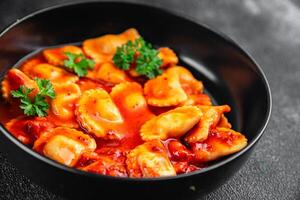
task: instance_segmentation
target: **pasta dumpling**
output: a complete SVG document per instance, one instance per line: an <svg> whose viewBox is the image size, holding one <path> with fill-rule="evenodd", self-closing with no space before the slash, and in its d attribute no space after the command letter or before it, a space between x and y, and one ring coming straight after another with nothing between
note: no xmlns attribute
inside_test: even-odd
<svg viewBox="0 0 300 200"><path fill-rule="evenodd" d="M20 86L24 86L28 88L34 89L30 94L30 98L38 92L38 87L35 81L30 78L20 70L14 68L8 71L4 79L1 84L2 94L2 95L5 99L9 99L11 95L11 91L19 89Z"/></svg>
<svg viewBox="0 0 300 200"><path fill-rule="evenodd" d="M77 101L80 97L81 93L80 89L78 85L74 83L70 83L68 84L55 84L54 87L55 91L57 95L56 96L51 102L51 112L49 116L46 117L53 120L54 120L57 125L62 125L72 127L78 127L77 123L76 122L75 109Z"/></svg>
<svg viewBox="0 0 300 200"><path fill-rule="evenodd" d="M2 95L6 101L0 101L0 120L15 138L39 153L62 164L91 173L121 177L159 177L187 173L204 168L212 161L219 158L239 151L247 145L247 139L242 134L231 129L232 127L225 115L231 109L229 105L213 106L213 100L204 90L203 83L194 75L194 70L179 65L179 56L169 47L158 48L141 37L136 29L131 28L119 34L109 34L85 40L75 45L63 45L55 47L48 47L37 53L33 52L30 58L25 58L17 63L17 68L9 69L1 84Z"/></svg>
<svg viewBox="0 0 300 200"><path fill-rule="evenodd" d="M143 140L147 141L155 139L159 139L164 140L170 138L177 138L182 136L188 131L196 124L198 123L201 118L202 114L201 110L195 106L183 106L169 111L161 114L158 116L151 119L144 124L141 128L140 133Z"/></svg>
<svg viewBox="0 0 300 200"><path fill-rule="evenodd" d="M152 140L144 143L144 144L138 146L132 150L128 153L126 162L127 166L127 170L130 177L154 177L169 176L176 175L176 172L169 159L166 150L160 141L156 140Z"/></svg>
<svg viewBox="0 0 300 200"><path fill-rule="evenodd" d="M87 77L93 79L105 81L109 83L116 84L127 81L131 80L130 79L123 70L120 69L116 67L113 63L107 62L97 66L92 72L91 69L88 73Z"/></svg>
<svg viewBox="0 0 300 200"><path fill-rule="evenodd" d="M173 66L175 67L168 68L166 72L167 73L169 77L178 77L180 84L183 89L187 95L203 93L203 86L202 82L195 79L191 72L185 68L180 66Z"/></svg>
<svg viewBox="0 0 300 200"><path fill-rule="evenodd" d="M160 76L159 76L154 79L147 81L144 88L144 92L146 96L148 104L160 107L182 105L187 105L194 104L199 96L195 96L201 94L203 91L203 86L202 82L194 78L192 74L188 70L183 67L178 66L174 66L169 68ZM191 96L194 95L194 100L192 102L188 96Z"/></svg>
<svg viewBox="0 0 300 200"><path fill-rule="evenodd" d="M125 127L124 134L124 138L122 138L122 142L126 144L127 147L132 148L141 143L142 141L140 138L139 130L144 123L156 115L151 112L143 95L143 91L141 85L135 82L125 82L119 84L112 88L112 90L110 94L112 99L118 108L124 120L123 126ZM132 138L137 138L134 142Z"/></svg>
<svg viewBox="0 0 300 200"><path fill-rule="evenodd" d="M149 109L146 101L143 95L143 91L141 86L137 83L133 82L126 82L118 84L114 87L113 88L110 94L113 100L117 106L124 117L125 121L127 119L131 121L135 121L136 122L132 124L136 124L137 121L139 125L140 124L143 123L152 117L154 117L154 115ZM130 124L133 126L135 125Z"/></svg>
<svg viewBox="0 0 300 200"><path fill-rule="evenodd" d="M232 127L232 126L227 117L223 114L222 115L217 125L217 127L229 128L230 130Z"/></svg>
<svg viewBox="0 0 300 200"><path fill-rule="evenodd" d="M181 102L180 106L187 105L202 105L211 106L212 104L212 102L209 96L206 94L200 93L202 94L194 94L188 95L188 99L182 103Z"/></svg>
<svg viewBox="0 0 300 200"><path fill-rule="evenodd" d="M223 113L228 112L230 111L230 107L228 105L225 105L221 106L199 106L203 114L203 115L199 123L190 131L185 139L187 142L192 143L200 142L204 140L208 137L209 131L217 125L220 120L221 116L222 118Z"/></svg>
<svg viewBox="0 0 300 200"><path fill-rule="evenodd" d="M26 61L21 65L20 69L27 74L29 74L26 72L28 72L37 65L39 64L46 63L45 59L41 57L37 57L37 58L30 59Z"/></svg>
<svg viewBox="0 0 300 200"><path fill-rule="evenodd" d="M66 53L79 54L83 54L83 52L80 47L70 45L66 45L68 46L65 46L58 48L47 49L43 51L43 54L45 58L48 62L49 63L53 65L59 66L63 66L64 64L64 60L68 59L67 58L65 54Z"/></svg>
<svg viewBox="0 0 300 200"><path fill-rule="evenodd" d="M159 52L158 57L160 57L161 58L163 62L161 66L162 68L170 66L175 65L178 63L178 58L173 50L167 47L163 47L158 49Z"/></svg>
<svg viewBox="0 0 300 200"><path fill-rule="evenodd" d="M42 63L26 69L26 71L24 71L29 77L34 78L48 79L49 80L53 83L60 83L58 84L65 83L74 83L79 79L78 76L75 75L63 69L50 64L44 63Z"/></svg>
<svg viewBox="0 0 300 200"><path fill-rule="evenodd" d="M43 133L35 142L33 148L39 152L43 153L46 156L56 161L68 166L74 166L83 152L92 151L96 150L96 143L94 139L80 131L73 129L65 127L58 127Z"/></svg>
<svg viewBox="0 0 300 200"><path fill-rule="evenodd" d="M181 86L180 83L178 75L171 76L167 73L165 73L153 79L147 81L144 87L144 93L146 97L147 101L148 104L154 106L162 107L171 106L177 105L187 100L188 98L185 92Z"/></svg>
<svg viewBox="0 0 300 200"><path fill-rule="evenodd" d="M211 131L207 139L202 142L192 144L192 149L195 154L195 159L199 162L206 162L215 160L219 158L239 151L244 148L247 144L247 140L245 136L240 133L227 128L221 128L217 127Z"/></svg>
<svg viewBox="0 0 300 200"><path fill-rule="evenodd" d="M193 160L194 156L194 154L184 145L180 142L180 140L175 139L171 139L167 141L168 151L172 160L172 161L189 162Z"/></svg>
<svg viewBox="0 0 300 200"><path fill-rule="evenodd" d="M132 41L140 37L139 34L136 29L131 28L119 34L109 34L96 38L85 40L83 43L83 47L85 54L95 60L96 63L102 63L111 61L113 56L116 51L117 47L118 47L126 43L127 41L132 40Z"/></svg>
<svg viewBox="0 0 300 200"><path fill-rule="evenodd" d="M79 99L78 104L76 111L77 119L83 128L84 128L89 132L93 134L97 137L101 137L109 139L120 139L123 135L117 131L120 126L124 121L119 110L114 103L109 95L105 90L101 89L92 89L84 92Z"/></svg>

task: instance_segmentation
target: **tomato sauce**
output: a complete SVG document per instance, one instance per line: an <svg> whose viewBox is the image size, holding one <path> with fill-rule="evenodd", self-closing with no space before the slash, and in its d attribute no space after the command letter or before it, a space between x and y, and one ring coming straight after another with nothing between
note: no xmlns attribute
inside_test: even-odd
<svg viewBox="0 0 300 200"><path fill-rule="evenodd" d="M213 106L211 99L204 91L202 82L196 79L188 69L177 65L178 59L175 53L167 47L159 48L156 57L162 61L158 75L150 79L138 73L136 69L138 62L133 62L128 70L119 69L113 58L120 46L140 38L139 33L134 29L129 29L119 34L110 34L97 38L89 39L78 45L65 45L48 48L34 53L26 57L16 64L16 68L9 70L2 83L2 96L0 100L0 122L18 139L23 143L39 153L62 164L92 173L114 176L129 177L149 177L172 176L178 174L187 173L204 168L209 162L236 152L245 147L247 140L243 135L231 129L231 125L224 113L231 111L229 106ZM13 96L11 92L22 88L21 86L32 89L27 98ZM33 115L26 113L24 107L29 110L41 106L46 109L46 115L41 117L41 110ZM54 89L55 95L41 96L39 104L34 104L38 95L42 95L40 91ZM38 84L37 79L44 80L51 85L47 88ZM133 59L137 59L141 52L136 52ZM24 106L24 101L33 107ZM193 136L192 140L187 140L188 136ZM228 109L219 109L224 107Z"/></svg>

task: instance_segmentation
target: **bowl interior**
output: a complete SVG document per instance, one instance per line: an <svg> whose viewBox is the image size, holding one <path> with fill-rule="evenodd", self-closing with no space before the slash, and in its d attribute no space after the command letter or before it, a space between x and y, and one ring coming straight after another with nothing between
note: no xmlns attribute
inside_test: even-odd
<svg viewBox="0 0 300 200"><path fill-rule="evenodd" d="M180 64L189 68L198 79L203 81L207 93L211 95L216 104L229 104L233 110L227 115L233 124L233 128L245 134L250 143L256 139L268 120L270 109L270 95L268 86L262 72L246 53L227 37L223 37L207 28L190 21L161 10L138 5L107 3L87 3L53 9L32 15L6 31L0 38L0 78L4 75L10 67L14 66L17 61L26 55L41 48L62 44L80 42L85 39L99 36L109 33L118 33L130 27L136 28L145 39L157 46L168 46L175 50L180 58Z"/></svg>

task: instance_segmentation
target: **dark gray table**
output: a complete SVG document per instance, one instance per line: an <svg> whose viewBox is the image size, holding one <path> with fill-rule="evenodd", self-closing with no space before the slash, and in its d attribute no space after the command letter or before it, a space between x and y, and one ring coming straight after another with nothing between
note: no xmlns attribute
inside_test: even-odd
<svg viewBox="0 0 300 200"><path fill-rule="evenodd" d="M235 40L254 57L263 68L269 80L273 95L273 113L268 128L256 148L250 159L242 169L227 183L204 199L281 199L300 199L300 122L300 34L300 3L295 0L219 0L215 1L207 0L175 0L171 1L153 0L151 4L159 7L163 7L194 18L225 33ZM10 164L0 153L0 199L28 199L32 200L53 199L62 199L33 183ZM19 18L36 10L61 3L72 2L72 0L0 0L0 30ZM132 2L146 2L151 3L146 0L141 1L135 0Z"/></svg>

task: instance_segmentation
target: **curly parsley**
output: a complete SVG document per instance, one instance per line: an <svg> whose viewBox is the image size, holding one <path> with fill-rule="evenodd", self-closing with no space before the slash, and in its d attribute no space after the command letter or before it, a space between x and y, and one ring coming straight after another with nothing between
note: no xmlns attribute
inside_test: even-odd
<svg viewBox="0 0 300 200"><path fill-rule="evenodd" d="M146 42L143 38L140 37L134 41L129 41L125 44L117 48L116 52L113 58L114 64L119 68L123 70L127 70L134 64L136 64L136 69L135 67L136 72L142 75L144 75L151 79L154 78L162 73L162 71L160 68L162 61L158 56L159 52L155 49L153 48L151 44Z"/></svg>
<svg viewBox="0 0 300 200"><path fill-rule="evenodd" d="M31 88L28 88L24 85L20 86L18 90L14 90L10 92L14 98L19 98L21 103L20 107L23 111L25 115L32 116L36 116L43 117L47 115L47 112L49 108L49 106L46 100L46 97L49 97L53 99L55 96L55 92L53 87L50 81L48 80L36 78L35 80L38 86L39 90L39 91L32 99L29 97L30 93L35 89Z"/></svg>
<svg viewBox="0 0 300 200"><path fill-rule="evenodd" d="M94 66L95 64L93 60L87 58L82 54L74 54L70 52L65 52L65 54L67 58L64 62L64 66L68 69L74 72L80 77L87 75L87 70L90 69L94 69Z"/></svg>

